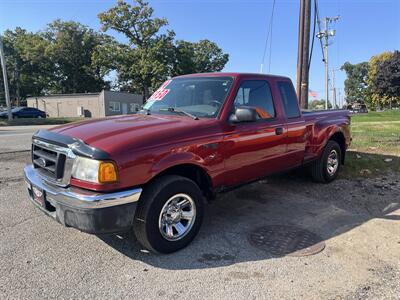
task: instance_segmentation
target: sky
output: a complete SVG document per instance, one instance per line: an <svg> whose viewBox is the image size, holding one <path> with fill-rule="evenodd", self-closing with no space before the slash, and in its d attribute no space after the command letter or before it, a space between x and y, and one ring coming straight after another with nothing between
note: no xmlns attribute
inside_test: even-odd
<svg viewBox="0 0 400 300"><path fill-rule="evenodd" d="M259 72L272 10L273 0L150 0L150 5L155 9L155 16L168 18L168 29L175 30L176 38L192 41L208 39L217 43L230 57L224 71L241 72ZM338 69L345 62L357 63L369 60L371 56L387 51L400 50L400 0L318 0L320 17L340 15L340 21L331 25L336 31L336 36L331 40L332 44L329 48L329 68L335 70L335 85L343 98L345 74ZM20 26L30 31L38 31L44 29L46 25L55 19L78 21L95 29L101 29L97 14L106 10L116 4L115 0L0 0L0 32ZM288 76L295 82L296 77L298 20L300 0L276 0L273 19L271 52L268 44L263 71L269 73ZM319 98L324 98L324 68L319 40L315 39L313 55L310 70L310 89L317 92ZM124 37L110 30L109 33L124 42ZM269 59L271 64L269 69Z"/></svg>

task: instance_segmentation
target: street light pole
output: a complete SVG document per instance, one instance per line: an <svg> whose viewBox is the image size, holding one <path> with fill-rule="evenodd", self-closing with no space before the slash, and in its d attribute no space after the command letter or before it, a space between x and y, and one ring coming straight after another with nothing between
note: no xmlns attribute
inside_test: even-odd
<svg viewBox="0 0 400 300"><path fill-rule="evenodd" d="M333 108L336 109L337 103L336 91L335 80L335 71L337 70L333 69L331 70L332 76L331 82L332 90L332 94Z"/></svg>
<svg viewBox="0 0 400 300"><path fill-rule="evenodd" d="M325 72L325 92L326 98L325 105L325 109L328 109L329 97L329 63L328 59L329 37L335 36L336 32L335 30L330 30L329 28L329 24L333 22L335 22L339 20L339 16L335 16L337 17L325 17L324 20L324 29L317 34L317 38L322 39L324 39L324 56ZM320 20L317 21L320 22Z"/></svg>
<svg viewBox="0 0 400 300"><path fill-rule="evenodd" d="M325 107L326 111L328 109L329 97L329 72L328 53L328 43L329 35L327 29L328 31L328 18L325 18L325 38L324 36L325 41L324 45L325 55L325 62L324 60L325 68L325 90L326 96Z"/></svg>
<svg viewBox="0 0 400 300"><path fill-rule="evenodd" d="M0 57L2 68L3 77L4 83L4 87L6 102L8 113L8 120L11 121L12 119L9 91L7 73L6 64L3 47L2 38L0 34Z"/></svg>

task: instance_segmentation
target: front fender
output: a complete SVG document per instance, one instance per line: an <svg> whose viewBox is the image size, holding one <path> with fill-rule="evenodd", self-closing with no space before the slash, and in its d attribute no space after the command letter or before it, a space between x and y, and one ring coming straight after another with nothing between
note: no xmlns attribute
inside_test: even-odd
<svg viewBox="0 0 400 300"><path fill-rule="evenodd" d="M188 152L181 152L177 153L172 153L164 157L152 166L151 171L152 177L156 176L162 172L172 167L179 165L183 165L188 164L195 165L203 169L207 172L210 171L204 166L205 164L204 159L198 155L194 153Z"/></svg>

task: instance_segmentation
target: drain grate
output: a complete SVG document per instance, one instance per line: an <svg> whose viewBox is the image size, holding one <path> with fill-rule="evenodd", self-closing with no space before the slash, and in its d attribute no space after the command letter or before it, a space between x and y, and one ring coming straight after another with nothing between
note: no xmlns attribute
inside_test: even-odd
<svg viewBox="0 0 400 300"><path fill-rule="evenodd" d="M249 236L249 241L251 245L275 256L294 256L296 257L313 255L320 252L325 248L325 244L321 237L311 232L298 227L283 225L270 225L266 226L260 227L251 232Z"/></svg>

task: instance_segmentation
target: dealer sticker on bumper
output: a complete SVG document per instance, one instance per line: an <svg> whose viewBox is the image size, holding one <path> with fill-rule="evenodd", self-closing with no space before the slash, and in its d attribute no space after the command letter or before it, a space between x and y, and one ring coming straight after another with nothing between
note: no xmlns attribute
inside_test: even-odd
<svg viewBox="0 0 400 300"><path fill-rule="evenodd" d="M45 205L45 196L44 191L38 188L39 187L32 186L32 190L33 198L38 204L44 207Z"/></svg>

